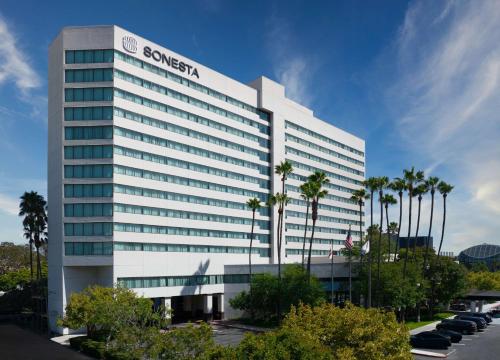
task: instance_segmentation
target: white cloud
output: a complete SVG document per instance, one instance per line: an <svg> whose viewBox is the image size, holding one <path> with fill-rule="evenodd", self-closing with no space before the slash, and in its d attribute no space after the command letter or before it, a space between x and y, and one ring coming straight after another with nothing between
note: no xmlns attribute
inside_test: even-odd
<svg viewBox="0 0 500 360"><path fill-rule="evenodd" d="M0 211L10 215L17 215L19 210L19 201L17 198L13 198L8 196L4 194L0 194Z"/></svg>
<svg viewBox="0 0 500 360"><path fill-rule="evenodd" d="M499 243L500 187L500 74L500 1L482 1L456 2L414 2L409 8L396 40L392 55L396 56L395 66L397 79L387 92L388 104L396 115L394 122L403 146L422 162L430 163L428 170L456 186L449 198L449 209L444 249L459 251L473 243L490 242Z"/></svg>
<svg viewBox="0 0 500 360"><path fill-rule="evenodd" d="M312 85L313 77L318 67L317 61L311 56L306 55L299 50L294 42L294 35L290 26L287 22L280 18L272 17L269 22L269 29L267 39L267 47L271 58L275 79L285 87L286 96L291 99L305 106L310 106L313 100L313 92Z"/></svg>
<svg viewBox="0 0 500 360"><path fill-rule="evenodd" d="M25 96L31 89L39 87L41 83L39 75L34 70L28 62L28 57L22 52L16 39L5 20L0 15L0 83L8 81L13 81L18 89Z"/></svg>

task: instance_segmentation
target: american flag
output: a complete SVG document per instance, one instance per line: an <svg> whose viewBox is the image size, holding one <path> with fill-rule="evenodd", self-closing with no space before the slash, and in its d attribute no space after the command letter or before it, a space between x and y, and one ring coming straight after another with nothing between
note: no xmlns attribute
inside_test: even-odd
<svg viewBox="0 0 500 360"><path fill-rule="evenodd" d="M353 243L351 235L351 227L349 227L349 228L346 239L344 244L347 249L351 250L353 246Z"/></svg>

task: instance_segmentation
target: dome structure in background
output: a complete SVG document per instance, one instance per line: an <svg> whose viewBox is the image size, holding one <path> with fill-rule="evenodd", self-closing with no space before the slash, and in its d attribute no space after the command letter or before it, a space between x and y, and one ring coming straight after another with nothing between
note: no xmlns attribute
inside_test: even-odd
<svg viewBox="0 0 500 360"><path fill-rule="evenodd" d="M484 263L490 270L494 270L500 266L500 245L484 244L480 245L476 245L461 251L458 257L459 262L469 267L475 264L480 263Z"/></svg>

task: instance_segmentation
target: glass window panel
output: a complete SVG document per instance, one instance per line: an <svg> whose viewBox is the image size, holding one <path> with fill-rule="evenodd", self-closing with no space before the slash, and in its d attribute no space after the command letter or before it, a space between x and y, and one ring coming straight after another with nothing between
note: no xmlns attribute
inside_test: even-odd
<svg viewBox="0 0 500 360"><path fill-rule="evenodd" d="M103 88L95 88L94 91L94 96L93 100L96 101L102 101L103 99Z"/></svg>
<svg viewBox="0 0 500 360"><path fill-rule="evenodd" d="M74 81L77 82L83 82L84 80L84 70L74 70Z"/></svg>
<svg viewBox="0 0 500 360"><path fill-rule="evenodd" d="M84 61L84 51L82 50L76 50L74 53L74 63L83 63Z"/></svg>
<svg viewBox="0 0 500 360"><path fill-rule="evenodd" d="M113 114L112 107L104 107L103 110L103 119L106 120L111 120L113 118Z"/></svg>
<svg viewBox="0 0 500 360"><path fill-rule="evenodd" d="M92 88L85 88L84 91L84 101L93 101L94 99L94 89Z"/></svg>
<svg viewBox="0 0 500 360"><path fill-rule="evenodd" d="M105 50L104 53L104 62L110 63L108 62L113 62L113 50Z"/></svg>
<svg viewBox="0 0 500 360"><path fill-rule="evenodd" d="M73 89L74 94L73 95L73 101L84 101L84 89L80 88L77 88Z"/></svg>
<svg viewBox="0 0 500 360"><path fill-rule="evenodd" d="M104 51L102 50L94 50L94 62L96 63L100 63L104 62Z"/></svg>
<svg viewBox="0 0 500 360"><path fill-rule="evenodd" d="M70 83L74 81L74 72L71 70L66 70L65 73L65 82Z"/></svg>
<svg viewBox="0 0 500 360"><path fill-rule="evenodd" d="M104 88L104 96L103 100L106 101L112 101L113 99L113 89L111 88Z"/></svg>
<svg viewBox="0 0 500 360"><path fill-rule="evenodd" d="M104 72L103 77L104 81L112 81L113 79L113 73L111 68L107 68L109 69L104 69Z"/></svg>
<svg viewBox="0 0 500 360"><path fill-rule="evenodd" d="M65 89L65 100L66 102L70 102L74 101L73 98L73 89Z"/></svg>
<svg viewBox="0 0 500 360"><path fill-rule="evenodd" d="M87 69L83 71L84 73L84 81L86 82L90 82L94 81L94 70L92 69Z"/></svg>
<svg viewBox="0 0 500 360"><path fill-rule="evenodd" d="M68 64L73 64L75 61L75 55L74 51L71 50L67 50L65 53L65 63Z"/></svg>
<svg viewBox="0 0 500 360"><path fill-rule="evenodd" d="M82 120L83 118L83 108L74 108L73 111L73 116L74 120Z"/></svg>
<svg viewBox="0 0 500 360"><path fill-rule="evenodd" d="M92 50L86 50L85 53L84 57L85 59L85 63L93 63L94 61L94 55Z"/></svg>

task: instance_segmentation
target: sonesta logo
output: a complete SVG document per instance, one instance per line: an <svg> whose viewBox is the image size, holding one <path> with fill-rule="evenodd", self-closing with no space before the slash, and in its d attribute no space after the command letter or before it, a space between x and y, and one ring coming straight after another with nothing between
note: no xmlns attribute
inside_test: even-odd
<svg viewBox="0 0 500 360"><path fill-rule="evenodd" d="M137 51L137 43L136 39L130 36L124 36L122 39L122 45L125 50L131 53L136 53Z"/></svg>
<svg viewBox="0 0 500 360"><path fill-rule="evenodd" d="M171 56L168 56L156 50L153 51L150 47L146 46L145 45L143 55L148 58L151 58L157 62L161 62L161 63L180 71L181 72L187 72L187 74L199 78L199 74L196 68L191 65L185 63Z"/></svg>

